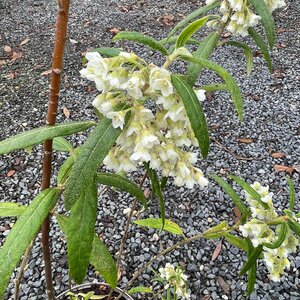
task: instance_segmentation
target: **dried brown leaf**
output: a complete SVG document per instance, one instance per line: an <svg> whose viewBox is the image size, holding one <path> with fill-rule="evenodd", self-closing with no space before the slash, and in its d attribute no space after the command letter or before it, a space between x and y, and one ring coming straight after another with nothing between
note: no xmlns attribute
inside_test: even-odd
<svg viewBox="0 0 300 300"><path fill-rule="evenodd" d="M27 38L23 40L20 44L20 46L22 46L28 43L29 39L30 38Z"/></svg>
<svg viewBox="0 0 300 300"><path fill-rule="evenodd" d="M228 294L230 293L230 285L220 276L218 276L218 282L225 293Z"/></svg>
<svg viewBox="0 0 300 300"><path fill-rule="evenodd" d="M42 76L46 76L50 75L52 70L50 69L51 70L47 70L41 73L40 75Z"/></svg>
<svg viewBox="0 0 300 300"><path fill-rule="evenodd" d="M8 45L6 45L4 46L4 50L7 54L8 53L12 52L12 48Z"/></svg>
<svg viewBox="0 0 300 300"><path fill-rule="evenodd" d="M293 168L297 173L300 173L300 165L298 164L299 165L294 165Z"/></svg>
<svg viewBox="0 0 300 300"><path fill-rule="evenodd" d="M107 31L113 34L114 35L115 35L120 32L120 29L116 28L109 28Z"/></svg>
<svg viewBox="0 0 300 300"><path fill-rule="evenodd" d="M16 60L21 58L23 54L21 51L19 52L13 52L12 57L12 61L16 61Z"/></svg>
<svg viewBox="0 0 300 300"><path fill-rule="evenodd" d="M272 153L271 156L274 158L282 158L286 156L286 154L281 152L274 152L276 153Z"/></svg>
<svg viewBox="0 0 300 300"><path fill-rule="evenodd" d="M222 240L220 240L217 245L212 255L211 261L214 261L218 256L222 248Z"/></svg>
<svg viewBox="0 0 300 300"><path fill-rule="evenodd" d="M11 177L12 176L16 173L16 171L12 169L13 170L9 170L7 173L7 177Z"/></svg>
<svg viewBox="0 0 300 300"><path fill-rule="evenodd" d="M278 172L285 172L290 174L294 172L296 170L294 169L296 168L287 166L281 165L274 165L274 169Z"/></svg>
<svg viewBox="0 0 300 300"><path fill-rule="evenodd" d="M6 60L0 60L0 66L4 65L8 62Z"/></svg>
<svg viewBox="0 0 300 300"><path fill-rule="evenodd" d="M70 116L70 112L67 108L67 107L64 106L63 108L63 112L66 118L69 118Z"/></svg>
<svg viewBox="0 0 300 300"><path fill-rule="evenodd" d="M235 224L239 222L241 218L241 212L238 207L234 207L233 210L235 217L234 222Z"/></svg>
<svg viewBox="0 0 300 300"><path fill-rule="evenodd" d="M174 16L170 15L165 15L161 17L160 16L159 21L162 23L167 26L173 26L175 24L175 20Z"/></svg>
<svg viewBox="0 0 300 300"><path fill-rule="evenodd" d="M9 75L9 77L12 81L15 77L15 72L10 72Z"/></svg>
<svg viewBox="0 0 300 300"><path fill-rule="evenodd" d="M241 138L237 140L241 143L244 143L249 144L254 142L254 139L250 138Z"/></svg>

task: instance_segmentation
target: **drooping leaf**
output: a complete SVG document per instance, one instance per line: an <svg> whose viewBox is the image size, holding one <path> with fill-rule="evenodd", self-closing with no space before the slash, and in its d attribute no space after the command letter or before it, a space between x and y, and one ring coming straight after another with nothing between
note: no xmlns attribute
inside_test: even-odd
<svg viewBox="0 0 300 300"><path fill-rule="evenodd" d="M50 139L61 136L65 136L73 134L79 132L83 131L91 127L96 125L96 123L91 121L87 121L83 122L70 122L51 126L47 126L38 128L18 134L14 136L8 138L0 142L0 154L8 153L15 150L27 148L27 147L39 144L45 140Z"/></svg>
<svg viewBox="0 0 300 300"><path fill-rule="evenodd" d="M57 151L66 152L71 152L73 151L73 147L71 143L63 137L57 137L53 139L53 149Z"/></svg>
<svg viewBox="0 0 300 300"><path fill-rule="evenodd" d="M177 39L176 44L176 48L179 48L184 46L191 36L203 26L207 21L209 17L207 16L193 22L186 27L180 34Z"/></svg>
<svg viewBox="0 0 300 300"><path fill-rule="evenodd" d="M202 155L205 159L207 157L209 149L209 136L208 129L204 112L202 108L201 104L192 88L183 80L177 75L172 75L171 79L173 84L181 98L183 102L194 133L196 138L197 138Z"/></svg>
<svg viewBox="0 0 300 300"><path fill-rule="evenodd" d="M128 40L143 44L149 47L162 53L163 55L168 56L169 54L166 48L161 44L153 38L142 34L137 32L129 32L123 31L114 36L113 41L120 40Z"/></svg>
<svg viewBox="0 0 300 300"><path fill-rule="evenodd" d="M26 210L26 206L20 205L18 203L6 202L0 202L0 217L18 217Z"/></svg>
<svg viewBox="0 0 300 300"><path fill-rule="evenodd" d="M96 178L97 182L101 184L115 187L120 189L123 191L127 192L138 199L146 208L147 204L145 196L143 192L139 187L139 186L130 180L122 176L116 174L106 173L102 173L98 172Z"/></svg>
<svg viewBox="0 0 300 300"><path fill-rule="evenodd" d="M209 34L200 44L198 48L194 53L193 51L193 57L197 58L208 59L209 57L212 53L220 37L220 35L216 32ZM187 71L187 80L192 87L195 83L203 67L201 64L195 63L191 63Z"/></svg>
<svg viewBox="0 0 300 300"><path fill-rule="evenodd" d="M2 299L5 290L9 282L11 274L16 267L23 254L38 232L43 222L49 213L54 207L61 193L57 188L50 188L43 191L36 197L19 218L11 230L0 250L0 298Z"/></svg>
<svg viewBox="0 0 300 300"><path fill-rule="evenodd" d="M207 91L213 91L224 90L228 90L227 85L225 84L211 84L207 85L204 85L199 88L200 89Z"/></svg>
<svg viewBox="0 0 300 300"><path fill-rule="evenodd" d="M252 71L253 65L253 56L251 48L246 44L241 42L233 41L227 41L226 44L230 45L243 49L244 54L246 59L247 67L247 74L250 75Z"/></svg>
<svg viewBox="0 0 300 300"><path fill-rule="evenodd" d="M296 233L300 238L300 224L297 222L293 220L288 220L288 224L292 231L294 231L294 233Z"/></svg>
<svg viewBox="0 0 300 300"><path fill-rule="evenodd" d="M182 28L192 20L198 17L200 17L209 11L212 10L221 4L220 0L210 5L206 5L194 11L188 15L182 20L177 24L174 27L169 34L168 37L169 38L180 29Z"/></svg>
<svg viewBox="0 0 300 300"><path fill-rule="evenodd" d="M282 244L286 238L287 232L289 227L287 223L285 222L283 222L280 226L279 224L280 229L276 240L274 242L270 243L263 243L263 246L272 249L276 249L282 245Z"/></svg>
<svg viewBox="0 0 300 300"><path fill-rule="evenodd" d="M214 239L219 238L225 234L228 229L228 224L226 221L222 221L221 223L215 226L210 228L204 232L203 233L203 238L212 239Z"/></svg>
<svg viewBox="0 0 300 300"><path fill-rule="evenodd" d="M165 38L160 40L159 43L163 45L170 45L175 44L178 38L178 35L168 38ZM201 43L197 40L193 38L191 38L185 43L188 44L195 45L199 46L200 44ZM169 52L171 52L170 49Z"/></svg>
<svg viewBox="0 0 300 300"><path fill-rule="evenodd" d="M289 186L290 197L289 204L289 208L292 212L294 210L295 204L295 189L294 184L290 177L287 177L287 181Z"/></svg>
<svg viewBox="0 0 300 300"><path fill-rule="evenodd" d="M250 254L250 255L240 271L240 275L242 275L246 273L254 264L256 264L257 259L259 258L263 250L263 246L261 245L257 246L259 247L254 248L254 249Z"/></svg>
<svg viewBox="0 0 300 300"><path fill-rule="evenodd" d="M256 275L257 267L257 263L254 263L250 268L248 271L247 286L247 296L250 296L254 289L256 281ZM250 239L246 239L248 246L249 252L248 250L247 256L249 260L251 254L254 250L254 248Z"/></svg>
<svg viewBox="0 0 300 300"><path fill-rule="evenodd" d="M81 149L79 153L76 161L72 168L72 170L68 180L64 194L65 200L65 205L66 209L70 209L70 208L79 198L81 194L85 189L90 180L91 174L94 174L99 165L108 153L114 144L121 132L121 129L117 128L117 129L112 126L112 121L108 119L103 118L97 126L92 132L89 136L85 142L80 148Z"/></svg>
<svg viewBox="0 0 300 300"><path fill-rule="evenodd" d="M271 58L269 52L268 47L261 36L251 27L249 27L248 30L249 35L252 37L255 42L262 52L263 55L268 67L269 71L272 72L272 65Z"/></svg>
<svg viewBox="0 0 300 300"><path fill-rule="evenodd" d="M243 217L244 217L243 220L245 220L249 214L249 210L244 204L240 198L239 196L227 182L218 176L213 174L209 176L214 179L225 191L232 200L235 206L239 208L240 212L241 212Z"/></svg>
<svg viewBox="0 0 300 300"><path fill-rule="evenodd" d="M242 239L229 233L224 233L223 235L228 242L234 246L246 252L248 251L248 247L246 241Z"/></svg>
<svg viewBox="0 0 300 300"><path fill-rule="evenodd" d="M104 279L113 289L117 286L117 269L116 264L113 258L109 252L103 241L94 233L94 239L92 245L92 252L91 250L89 261ZM60 227L66 236L68 229L68 218L65 216L56 214L57 219Z"/></svg>
<svg viewBox="0 0 300 300"><path fill-rule="evenodd" d="M138 286L133 288L132 287L129 291L128 289L128 294L131 295L137 293L153 293L153 290L151 288L142 286Z"/></svg>
<svg viewBox="0 0 300 300"><path fill-rule="evenodd" d="M161 218L146 218L148 219L143 219L134 221L134 223L139 225L142 226L148 227L161 230L160 229L162 228L162 223L163 223ZM165 222L163 230L164 230L171 233L179 235L183 235L183 232L179 225L167 219L165 219Z"/></svg>
<svg viewBox="0 0 300 300"><path fill-rule="evenodd" d="M268 6L265 1L257 0L250 0L251 3L255 9L258 14L259 14L267 36L270 48L272 49L276 40L275 27L274 18L273 20L272 14Z"/></svg>
<svg viewBox="0 0 300 300"><path fill-rule="evenodd" d="M70 213L67 234L68 256L68 261L71 278L77 283L81 283L85 277L92 249L92 243L94 239L95 226L97 211L97 189L92 175L90 175L90 182L79 198L72 207Z"/></svg>

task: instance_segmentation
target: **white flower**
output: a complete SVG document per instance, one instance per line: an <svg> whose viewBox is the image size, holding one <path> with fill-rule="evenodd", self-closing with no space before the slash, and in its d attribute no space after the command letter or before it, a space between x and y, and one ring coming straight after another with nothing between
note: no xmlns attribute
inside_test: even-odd
<svg viewBox="0 0 300 300"><path fill-rule="evenodd" d="M107 118L112 119L112 124L114 128L119 128L123 129L125 122L125 118L126 112L124 111L111 111L106 114L106 116Z"/></svg>
<svg viewBox="0 0 300 300"><path fill-rule="evenodd" d="M170 72L163 68L155 67L150 70L150 86L153 90L158 91L160 91L163 96L167 97L173 93L173 87L170 80Z"/></svg>
<svg viewBox="0 0 300 300"><path fill-rule="evenodd" d="M141 147L135 147L134 152L131 156L130 159L132 159L134 161L148 162L151 161L151 156L149 152L149 149L139 146Z"/></svg>
<svg viewBox="0 0 300 300"><path fill-rule="evenodd" d="M202 102L206 99L206 94L205 96L206 91L201 89L197 89L199 90L194 90L195 93L199 101Z"/></svg>
<svg viewBox="0 0 300 300"><path fill-rule="evenodd" d="M140 77L138 75L134 75L128 80L127 84L128 94L133 98L137 100L142 98L143 96L143 92L142 94L141 88L143 85L144 84Z"/></svg>

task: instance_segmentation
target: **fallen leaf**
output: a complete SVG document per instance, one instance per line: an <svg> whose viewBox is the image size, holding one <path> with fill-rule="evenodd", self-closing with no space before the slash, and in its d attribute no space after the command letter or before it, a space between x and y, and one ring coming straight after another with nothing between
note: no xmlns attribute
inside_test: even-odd
<svg viewBox="0 0 300 300"><path fill-rule="evenodd" d="M40 74L42 76L47 76L51 74L51 69L46 71L45 71Z"/></svg>
<svg viewBox="0 0 300 300"><path fill-rule="evenodd" d="M220 128L220 124L213 124L215 125L211 125L209 128L209 130L216 130Z"/></svg>
<svg viewBox="0 0 300 300"><path fill-rule="evenodd" d="M16 60L21 58L23 54L21 51L19 52L13 52L12 57L12 61L16 61Z"/></svg>
<svg viewBox="0 0 300 300"><path fill-rule="evenodd" d="M274 168L276 171L281 172L285 172L290 174L294 172L295 170L295 168L294 167L290 167L282 165L275 165Z"/></svg>
<svg viewBox="0 0 300 300"><path fill-rule="evenodd" d="M237 140L241 143L244 143L249 144L254 142L254 139L248 138L241 138Z"/></svg>
<svg viewBox="0 0 300 300"><path fill-rule="evenodd" d="M224 38L231 37L232 35L232 33L228 32L226 32L222 34L223 39Z"/></svg>
<svg viewBox="0 0 300 300"><path fill-rule="evenodd" d="M240 221L241 217L241 212L238 207L234 207L233 210L235 216L234 223L236 224Z"/></svg>
<svg viewBox="0 0 300 300"><path fill-rule="evenodd" d="M78 41L74 39L69 38L69 41L73 44L78 44Z"/></svg>
<svg viewBox="0 0 300 300"><path fill-rule="evenodd" d="M4 65L8 62L6 60L0 60L0 66Z"/></svg>
<svg viewBox="0 0 300 300"><path fill-rule="evenodd" d="M70 112L67 108L67 107L64 106L63 108L63 112L66 118L69 118L70 116Z"/></svg>
<svg viewBox="0 0 300 300"><path fill-rule="evenodd" d="M222 248L222 240L220 240L215 249L212 255L211 261L214 261L218 256Z"/></svg>
<svg viewBox="0 0 300 300"><path fill-rule="evenodd" d="M7 177L9 177L13 176L16 172L15 170L9 170L7 173Z"/></svg>
<svg viewBox="0 0 300 300"><path fill-rule="evenodd" d="M209 91L206 91L205 94L206 98L208 101L212 101L214 98L214 93Z"/></svg>
<svg viewBox="0 0 300 300"><path fill-rule="evenodd" d="M277 33L281 33L286 32L286 29L282 28L278 28L276 31Z"/></svg>
<svg viewBox="0 0 300 300"><path fill-rule="evenodd" d="M6 45L4 46L4 50L7 54L8 53L12 52L12 48L8 45Z"/></svg>
<svg viewBox="0 0 300 300"><path fill-rule="evenodd" d="M109 32L113 34L114 35L115 35L120 32L120 29L116 28L111 28L107 30Z"/></svg>
<svg viewBox="0 0 300 300"><path fill-rule="evenodd" d="M286 48L288 46L286 44L282 43L278 43L277 42L276 47L280 49L282 48Z"/></svg>
<svg viewBox="0 0 300 300"><path fill-rule="evenodd" d="M199 300L210 300L211 299L210 295L206 295Z"/></svg>
<svg viewBox="0 0 300 300"><path fill-rule="evenodd" d="M166 15L161 17L160 16L159 21L162 23L167 26L173 26L175 24L175 20L174 16L170 15Z"/></svg>
<svg viewBox="0 0 300 300"><path fill-rule="evenodd" d="M92 93L94 91L94 87L91 85L90 84L87 88L87 91L88 93Z"/></svg>
<svg viewBox="0 0 300 300"><path fill-rule="evenodd" d="M297 173L300 173L300 165L294 165L293 168Z"/></svg>
<svg viewBox="0 0 300 300"><path fill-rule="evenodd" d="M282 158L286 156L286 154L285 153L277 152L276 153L272 153L271 156L274 158Z"/></svg>
<svg viewBox="0 0 300 300"><path fill-rule="evenodd" d="M260 100L260 96L252 94L251 96L254 101L259 101Z"/></svg>
<svg viewBox="0 0 300 300"><path fill-rule="evenodd" d="M23 40L20 44L20 46L22 46L28 43L29 39L30 38L27 38Z"/></svg>
<svg viewBox="0 0 300 300"><path fill-rule="evenodd" d="M277 92L281 90L283 86L283 84L281 83L274 83L276 84L272 84L271 83L270 88L273 92Z"/></svg>
<svg viewBox="0 0 300 300"><path fill-rule="evenodd" d="M218 282L222 288L225 293L228 294L230 293L230 285L220 276L217 277L218 281Z"/></svg>
<svg viewBox="0 0 300 300"><path fill-rule="evenodd" d="M151 194L151 190L148 188L147 187L144 191L144 194L145 198L149 198L149 197Z"/></svg>
<svg viewBox="0 0 300 300"><path fill-rule="evenodd" d="M15 73L14 72L10 72L9 76L12 81L15 77Z"/></svg>

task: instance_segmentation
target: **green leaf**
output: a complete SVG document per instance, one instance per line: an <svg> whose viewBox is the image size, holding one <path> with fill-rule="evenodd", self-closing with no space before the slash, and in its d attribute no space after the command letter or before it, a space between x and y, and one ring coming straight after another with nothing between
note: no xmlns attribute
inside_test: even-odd
<svg viewBox="0 0 300 300"><path fill-rule="evenodd" d="M171 45L175 43L176 43L177 39L178 39L178 35L168 38L165 38L160 40L159 43L163 45ZM188 44L195 45L199 46L200 44L201 43L197 40L193 38L191 38L185 43Z"/></svg>
<svg viewBox="0 0 300 300"><path fill-rule="evenodd" d="M273 20L272 14L268 6L265 1L257 0L250 0L251 3L255 9L258 14L259 14L267 36L270 48L272 49L276 40L275 27L274 18Z"/></svg>
<svg viewBox="0 0 300 300"><path fill-rule="evenodd" d="M2 299L5 290L8 284L12 272L13 272L22 256L25 251L37 234L43 222L49 213L54 207L61 193L58 189L50 188L40 193L30 204L19 218L11 230L5 241L3 246L0 249L0 299Z"/></svg>
<svg viewBox="0 0 300 300"><path fill-rule="evenodd" d="M169 54L166 48L161 44L153 38L142 34L137 32L130 32L122 31L124 32L119 32L118 34L114 36L113 41L120 40L128 40L137 42L145 45L153 49L158 51L167 56L169 55Z"/></svg>
<svg viewBox="0 0 300 300"><path fill-rule="evenodd" d="M226 231L230 229L228 226L228 224L226 221L222 221L221 223L215 226L210 228L204 232L203 233L203 237L209 239L213 239L218 238L222 236L226 233Z"/></svg>
<svg viewBox="0 0 300 300"><path fill-rule="evenodd" d="M247 217L249 214L249 210L244 204L240 198L239 196L227 182L218 176L214 174L209 176L216 181L225 191L232 200L234 204L240 211L243 217L247 218Z"/></svg>
<svg viewBox="0 0 300 300"><path fill-rule="evenodd" d="M47 126L38 128L18 134L14 136L8 138L0 142L0 154L5 154L15 150L27 148L27 147L39 144L45 140L52 139L55 137L71 135L72 134L83 131L95 125L97 123L90 121L83 122L70 122L51 126Z"/></svg>
<svg viewBox="0 0 300 300"><path fill-rule="evenodd" d="M66 152L71 152L73 151L73 147L71 143L63 137L57 137L53 139L53 149L57 151Z"/></svg>
<svg viewBox="0 0 300 300"><path fill-rule="evenodd" d="M209 34L203 41L202 40L198 48L194 53L193 51L193 57L203 59L208 59L209 57L212 53L220 37L220 35L216 32ZM191 63L187 71L187 79L191 86L195 86L194 85L203 67L201 64L197 63Z"/></svg>
<svg viewBox="0 0 300 300"><path fill-rule="evenodd" d="M242 239L229 233L224 233L223 235L228 242L234 246L246 252L248 251L248 247L246 241Z"/></svg>
<svg viewBox="0 0 300 300"><path fill-rule="evenodd" d="M193 22L186 27L181 33L178 37L177 41L176 42L176 48L179 48L184 46L191 36L203 26L207 21L209 17L207 16Z"/></svg>
<svg viewBox="0 0 300 300"><path fill-rule="evenodd" d="M247 290L247 296L250 296L254 289L256 281L256 277L257 265L255 262L248 271L248 275ZM251 254L254 250L254 248L251 241L248 239L247 238L248 244L248 246L249 250L247 254L247 256L249 259Z"/></svg>
<svg viewBox="0 0 300 300"><path fill-rule="evenodd" d="M244 120L243 119L243 102L240 90L236 82L233 78L225 69L218 65L208 60L200 58L195 58L187 56L181 56L184 60L193 62L198 64L204 67L212 70L216 72L219 76L223 78L229 90L232 99L238 114L240 121Z"/></svg>
<svg viewBox="0 0 300 300"><path fill-rule="evenodd" d="M130 291L129 289L127 293L130 295L137 293L153 293L152 289L147 287L142 286L138 286L133 288L130 289Z"/></svg>
<svg viewBox="0 0 300 300"><path fill-rule="evenodd" d="M90 262L94 267L104 279L112 288L116 288L117 284L117 269L116 264L114 260L102 240L94 233L94 239L92 245L92 250L90 254L90 259L89 257ZM60 227L66 236L67 230L68 232L69 221L67 217L62 215L56 214L57 219Z"/></svg>
<svg viewBox="0 0 300 300"><path fill-rule="evenodd" d="M26 206L20 205L16 203L8 202L0 202L0 217L18 217L26 210Z"/></svg>
<svg viewBox="0 0 300 300"><path fill-rule="evenodd" d="M73 166L75 162L75 158L72 154L70 157L68 157L60 168L58 174L57 179L57 183L63 185L65 184L71 172Z"/></svg>
<svg viewBox="0 0 300 300"><path fill-rule="evenodd" d="M114 144L121 132L121 129L117 128L117 129L112 126L112 121L108 119L104 118L100 122L95 129L94 129L85 142L80 148L81 149L79 153L76 161L72 168L72 170L68 180L64 194L65 200L65 206L68 210L75 203L85 189L89 182L91 174L94 174L99 165L106 156Z"/></svg>
<svg viewBox="0 0 300 300"><path fill-rule="evenodd" d="M295 232L293 233L296 233L300 238L300 224L293 220L288 220L288 224L291 230Z"/></svg>
<svg viewBox="0 0 300 300"><path fill-rule="evenodd" d="M276 249L281 246L284 241L285 241L288 230L288 226L286 222L284 222L280 225L279 226L280 228L277 239L274 242L270 243L263 243L263 247L264 246L271 249Z"/></svg>
<svg viewBox="0 0 300 300"><path fill-rule="evenodd" d="M247 67L247 75L249 76L251 74L253 66L253 56L251 48L246 44L241 42L233 41L227 41L225 44L231 45L240 48L242 48L246 59Z"/></svg>
<svg viewBox="0 0 300 300"><path fill-rule="evenodd" d="M207 91L211 91L226 90L228 91L227 85L225 84L210 84L208 85L204 85L199 88L200 89Z"/></svg>
<svg viewBox="0 0 300 300"><path fill-rule="evenodd" d="M161 188L162 191L165 187L166 187L168 179L168 177L162 177L160 184Z"/></svg>
<svg viewBox="0 0 300 300"><path fill-rule="evenodd" d="M254 248L245 264L243 266L240 272L240 275L242 275L246 273L253 265L256 265L256 261L260 256L262 252L264 246L260 245L256 248Z"/></svg>
<svg viewBox="0 0 300 300"><path fill-rule="evenodd" d="M123 191L127 192L138 199L144 206L145 207L147 206L147 202L143 192L139 187L139 186L130 180L122 176L116 174L106 173L97 173L96 179L98 183L105 185L112 186L120 189Z"/></svg>
<svg viewBox="0 0 300 300"><path fill-rule="evenodd" d="M287 180L289 187L290 194L289 207L290 210L293 211L295 206L295 189L294 184L290 177L287 177Z"/></svg>
<svg viewBox="0 0 300 300"><path fill-rule="evenodd" d="M176 75L172 75L171 78L173 84L181 98L183 102L189 119L196 138L197 138L202 155L205 159L207 157L209 150L209 134L204 112L202 108L201 104L192 88L186 83L180 77Z"/></svg>
<svg viewBox="0 0 300 300"><path fill-rule="evenodd" d="M262 52L263 55L268 67L269 71L272 72L272 64L271 59L268 48L266 44L262 38L254 29L255 28L250 27L249 29L248 27L248 32Z"/></svg>
<svg viewBox="0 0 300 300"><path fill-rule="evenodd" d="M214 3L213 4L204 6L194 11L188 15L182 20L177 24L174 27L169 34L168 37L169 38L180 29L182 28L192 20L198 17L200 17L209 11L212 10L221 4L222 3L218 1Z"/></svg>
<svg viewBox="0 0 300 300"><path fill-rule="evenodd" d="M137 224L141 226L148 227L161 230L160 229L162 228L163 222L161 218L146 218L148 219L143 219L134 221L135 224ZM179 235L183 235L183 232L181 228L175 223L167 219L165 219L165 222L163 230L164 230L171 233Z"/></svg>
<svg viewBox="0 0 300 300"><path fill-rule="evenodd" d="M165 225L165 202L163 194L161 188L156 171L152 169L146 164L146 167L148 175L151 181L153 191L158 197L159 201L161 218L162 221L161 228L159 229L163 230Z"/></svg>
<svg viewBox="0 0 300 300"><path fill-rule="evenodd" d="M97 211L97 190L92 173L90 176L90 182L87 187L82 193L80 197L71 208L67 233L68 255L68 259L70 274L73 280L77 283L81 283L85 276L89 262L90 254L92 250L92 243L94 239L95 226Z"/></svg>
<svg viewBox="0 0 300 300"><path fill-rule="evenodd" d="M246 191L252 198L260 203L265 209L269 209L269 208L268 204L262 201L261 198L260 194L255 190L247 183L242 179L236 176L232 175L230 175L231 180L232 179Z"/></svg>

